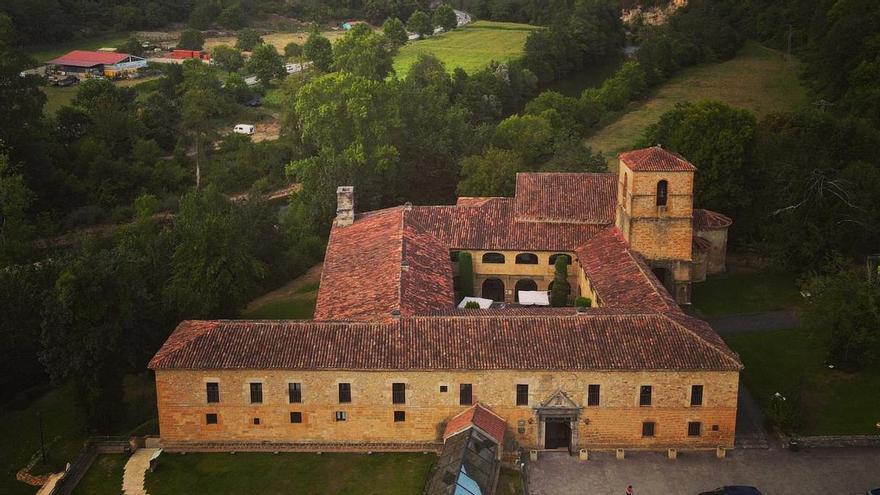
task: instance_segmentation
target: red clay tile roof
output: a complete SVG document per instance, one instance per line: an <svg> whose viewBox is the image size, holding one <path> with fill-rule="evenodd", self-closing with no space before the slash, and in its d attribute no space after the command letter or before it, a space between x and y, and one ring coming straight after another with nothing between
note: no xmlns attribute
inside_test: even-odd
<svg viewBox="0 0 880 495"><path fill-rule="evenodd" d="M677 172L691 172L696 170L694 166L678 154L666 150L659 146L652 147L620 153L619 157L631 170L636 171Z"/></svg>
<svg viewBox="0 0 880 495"><path fill-rule="evenodd" d="M615 219L617 186L617 174L559 173L519 173L516 177L515 216L517 221L605 224L613 223Z"/></svg>
<svg viewBox="0 0 880 495"><path fill-rule="evenodd" d="M209 322L183 321L150 362L150 369L204 369L434 370L740 370L741 363L707 324L677 313L626 314L610 315L588 314L566 317L472 318L412 317L385 323L226 320Z"/></svg>
<svg viewBox="0 0 880 495"><path fill-rule="evenodd" d="M315 320L386 321L393 319L392 310L406 316L451 307L454 303L452 272L448 249L416 223L407 221L408 207L397 207L358 215L354 223L344 227L335 226L331 229L316 303Z"/></svg>
<svg viewBox="0 0 880 495"><path fill-rule="evenodd" d="M733 221L728 217L720 213L704 209L695 209L693 211L693 230L700 231L726 229L732 225Z"/></svg>
<svg viewBox="0 0 880 495"><path fill-rule="evenodd" d="M123 53L76 50L75 50L62 56L47 62L49 64L82 67L91 67L97 65L110 65L119 63L127 59L131 55Z"/></svg>
<svg viewBox="0 0 880 495"><path fill-rule="evenodd" d="M483 206L487 202L491 200L496 199L495 197L458 197L456 202L456 206Z"/></svg>
<svg viewBox="0 0 880 495"><path fill-rule="evenodd" d="M514 217L515 203L514 198L494 198L476 206L414 206L411 218L415 219L437 238L452 249L571 251L604 227L603 225L587 224L533 222L517 222Z"/></svg>
<svg viewBox="0 0 880 495"><path fill-rule="evenodd" d="M444 431L443 438L444 442L450 437L474 426L485 433L499 445L503 443L504 436L506 429L506 421L486 407L479 403L477 403L453 417L448 421Z"/></svg>
<svg viewBox="0 0 880 495"><path fill-rule="evenodd" d="M625 308L649 308L657 312L678 311L678 306L641 257L629 249L627 242L616 227L609 227L589 240L575 250L578 261L602 305Z"/></svg>

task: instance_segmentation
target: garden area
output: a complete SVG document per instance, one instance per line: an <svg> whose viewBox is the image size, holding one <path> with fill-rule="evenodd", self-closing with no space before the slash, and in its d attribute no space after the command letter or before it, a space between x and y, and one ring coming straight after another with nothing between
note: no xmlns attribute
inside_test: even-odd
<svg viewBox="0 0 880 495"><path fill-rule="evenodd" d="M200 454L165 454L160 458L157 471L147 474L145 486L150 495L174 495L186 493L208 493L218 495L248 495L258 493L262 495L277 495L293 493L302 495L313 494L414 495L420 493L436 456L431 454L396 454L288 453L271 454L267 453L204 453Z"/></svg>
<svg viewBox="0 0 880 495"><path fill-rule="evenodd" d="M0 450L0 493L7 495L32 495L37 489L15 479L16 472L27 464L33 455L40 451L40 424L38 412L42 420L43 437L46 446L47 464L37 463L31 474L40 474L63 471L65 465L76 457L89 434L86 430L86 418L78 403L74 387L68 385L57 388L34 391L34 396L9 403L0 412L0 433L5 447ZM119 426L100 433L119 435L157 433L154 419L155 413L155 388L152 378L145 374L127 376L124 381L124 412Z"/></svg>
<svg viewBox="0 0 880 495"><path fill-rule="evenodd" d="M296 319L311 319L314 313L320 280L322 264L318 264L309 269L307 273L293 280L284 286L263 295L250 302L241 314L242 318L251 319L268 319L273 320Z"/></svg>
<svg viewBox="0 0 880 495"><path fill-rule="evenodd" d="M790 330L740 333L724 336L728 345L740 355L745 367L742 378L746 386L767 412L776 393L780 393L792 405L790 411L801 423L797 431L805 435L835 435L880 434L880 430L875 426L880 420L880 370L869 366L858 372L839 371L832 363L827 362L829 333L799 328Z"/></svg>
<svg viewBox="0 0 880 495"><path fill-rule="evenodd" d="M401 48L394 61L394 69L399 77L405 75L410 67L418 58L419 54L433 54L443 62L450 73L456 68L461 68L470 74L485 66L492 61L505 62L523 55L525 42L530 32L540 28L533 25L504 22L478 21L448 33L433 36L426 39L408 43Z"/></svg>
<svg viewBox="0 0 880 495"><path fill-rule="evenodd" d="M772 311L796 309L802 300L796 275L789 273L782 273L747 271L733 271L727 274L709 277L705 282L692 284L692 302L691 311L697 316L704 318L719 317L737 314L748 314Z"/></svg>
<svg viewBox="0 0 880 495"><path fill-rule="evenodd" d="M809 104L806 89L798 78L800 67L799 63L786 61L784 53L766 47L754 41L748 41L735 58L721 63L706 64L682 70L659 87L646 99L639 102L631 109L587 139L587 144L595 152L602 152L609 157L609 166L616 171L616 154L631 147L643 134L646 128L657 121L662 114L670 110L679 102L697 102L708 99L720 101L731 106L752 111L759 119L770 112L793 111Z"/></svg>

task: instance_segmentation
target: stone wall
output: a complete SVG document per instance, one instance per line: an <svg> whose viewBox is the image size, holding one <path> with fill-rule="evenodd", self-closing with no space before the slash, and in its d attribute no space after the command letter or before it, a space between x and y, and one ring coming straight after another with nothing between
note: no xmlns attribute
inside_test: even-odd
<svg viewBox="0 0 880 495"><path fill-rule="evenodd" d="M710 241L711 246L707 254L707 274L712 275L726 272L726 253L728 232L726 228L715 230L697 231L693 234Z"/></svg>
<svg viewBox="0 0 880 495"><path fill-rule="evenodd" d="M235 370L217 371L157 370L156 377L160 430L163 443L175 444L220 442L363 443L426 443L438 441L443 423L468 406L459 405L459 383L472 383L474 400L483 403L509 422L509 433L525 448L540 448L543 444L541 421L535 407L562 389L578 406L585 406L588 384L601 385L600 406L582 408L575 422L575 448L663 448L667 447L700 448L734 444L738 372L647 372L417 371L319 371ZM690 386L704 384L704 401L701 407L689 407ZM220 383L220 404L207 404L205 383L215 381ZM653 406L639 407L638 403L640 385L653 385ZM249 404L249 382L263 383L263 404ZM392 404L392 383L406 383L406 404ZM302 404L288 402L288 382L302 383ZM516 406L516 384L529 384L529 405ZM352 403L338 403L339 382L351 383ZM641 436L643 421L656 421L656 437L647 439ZM687 422L701 421L704 429L699 437L687 437ZM302 412L302 424L291 424L289 412ZM206 425L207 413L217 414L218 424ZM394 411L404 411L405 421L394 422ZM336 411L346 412L346 421L336 421Z"/></svg>

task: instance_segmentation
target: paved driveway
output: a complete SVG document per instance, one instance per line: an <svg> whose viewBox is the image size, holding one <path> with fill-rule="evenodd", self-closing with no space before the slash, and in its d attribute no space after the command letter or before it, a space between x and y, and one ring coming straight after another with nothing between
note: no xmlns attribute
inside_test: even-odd
<svg viewBox="0 0 880 495"><path fill-rule="evenodd" d="M625 460L617 462L612 453L591 453L591 461L582 463L564 453L542 453L537 462L531 463L531 495L623 495L627 484L633 484L635 495L687 495L729 484L746 484L756 486L766 495L808 494L825 495L862 495L870 488L880 487L880 449L854 449L810 449L795 453L784 450L734 450L723 460L716 459L713 452L684 453L676 460L668 460L663 453L628 452Z"/></svg>

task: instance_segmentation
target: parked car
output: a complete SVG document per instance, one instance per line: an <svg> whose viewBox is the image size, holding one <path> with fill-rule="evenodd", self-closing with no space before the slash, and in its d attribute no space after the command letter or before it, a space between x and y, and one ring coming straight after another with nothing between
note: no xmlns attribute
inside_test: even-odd
<svg viewBox="0 0 880 495"><path fill-rule="evenodd" d="M244 103L248 107L260 107L262 104L261 98L259 97L255 97Z"/></svg>
<svg viewBox="0 0 880 495"><path fill-rule="evenodd" d="M751 486L724 486L711 491L702 492L698 495L762 495L760 491L756 488Z"/></svg>
<svg viewBox="0 0 880 495"><path fill-rule="evenodd" d="M78 79L74 76L67 76L59 78L55 81L55 85L61 87L67 87L77 83Z"/></svg>
<svg viewBox="0 0 880 495"><path fill-rule="evenodd" d="M880 488L877 488L869 490L866 493L866 495L880 495Z"/></svg>
<svg viewBox="0 0 880 495"><path fill-rule="evenodd" d="M249 135L253 135L255 132L255 126L247 124L238 124L234 127L233 132L237 134Z"/></svg>

